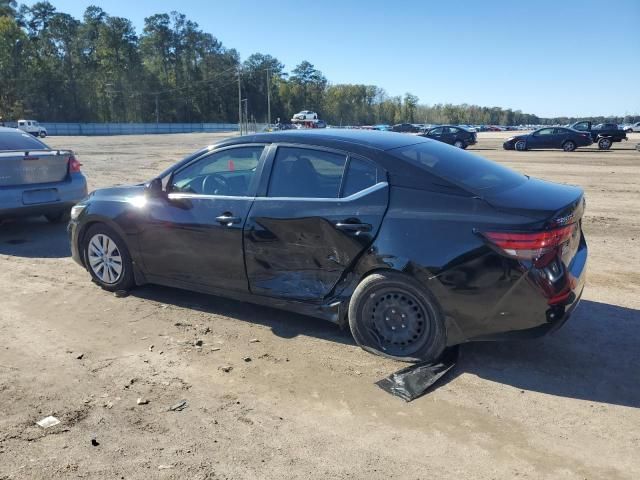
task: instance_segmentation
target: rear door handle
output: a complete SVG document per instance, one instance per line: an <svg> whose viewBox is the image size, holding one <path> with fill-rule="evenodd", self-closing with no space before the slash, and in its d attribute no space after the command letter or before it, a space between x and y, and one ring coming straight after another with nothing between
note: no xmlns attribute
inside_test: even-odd
<svg viewBox="0 0 640 480"><path fill-rule="evenodd" d="M338 230L354 232L371 232L372 228L371 224L363 223L336 223L336 227Z"/></svg>
<svg viewBox="0 0 640 480"><path fill-rule="evenodd" d="M241 222L241 218L232 215L227 213L224 214L217 217L216 216L216 221L217 221L222 224L228 226L232 226L233 224L237 224Z"/></svg>

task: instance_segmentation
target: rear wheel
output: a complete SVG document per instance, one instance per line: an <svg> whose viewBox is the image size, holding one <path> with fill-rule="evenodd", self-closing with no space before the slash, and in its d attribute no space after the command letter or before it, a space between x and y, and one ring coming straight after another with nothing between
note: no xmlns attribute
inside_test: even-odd
<svg viewBox="0 0 640 480"><path fill-rule="evenodd" d="M453 145L458 148L464 149L465 147L464 142L463 142L460 140L456 140Z"/></svg>
<svg viewBox="0 0 640 480"><path fill-rule="evenodd" d="M94 281L103 288L109 291L126 290L132 287L134 283L131 258L127 246L120 236L111 228L103 224L97 224L90 227L84 237L83 252L86 266Z"/></svg>
<svg viewBox="0 0 640 480"><path fill-rule="evenodd" d="M46 133L44 131L40 131L39 134L40 138L44 138L46 137Z"/></svg>
<svg viewBox="0 0 640 480"><path fill-rule="evenodd" d="M612 145L612 143L610 139L608 138L600 138L598 142L598 148L602 150L609 150Z"/></svg>
<svg viewBox="0 0 640 480"><path fill-rule="evenodd" d="M514 148L518 151L524 151L527 149L526 142L523 140L519 140L515 143Z"/></svg>
<svg viewBox="0 0 640 480"><path fill-rule="evenodd" d="M576 149L576 145L573 141L569 140L567 140L562 146L563 150L567 152L571 152L575 150Z"/></svg>
<svg viewBox="0 0 640 480"><path fill-rule="evenodd" d="M411 362L435 360L440 356L446 345L446 335L440 308L430 292L410 277L396 272L382 272L372 274L364 279L355 290L349 305L349 325L354 338L358 345L369 352L398 360Z"/></svg>

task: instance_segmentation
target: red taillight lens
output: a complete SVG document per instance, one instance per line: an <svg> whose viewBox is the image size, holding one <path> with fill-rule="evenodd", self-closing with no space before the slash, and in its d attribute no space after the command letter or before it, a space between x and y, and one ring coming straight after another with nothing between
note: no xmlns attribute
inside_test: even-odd
<svg viewBox="0 0 640 480"><path fill-rule="evenodd" d="M491 242L509 256L521 259L525 259L529 260L538 258L568 241L572 236L577 225L573 224L549 231L526 233L500 232L487 232L482 234Z"/></svg>
<svg viewBox="0 0 640 480"><path fill-rule="evenodd" d="M72 173L80 173L82 164L78 161L74 155L69 156L69 172Z"/></svg>

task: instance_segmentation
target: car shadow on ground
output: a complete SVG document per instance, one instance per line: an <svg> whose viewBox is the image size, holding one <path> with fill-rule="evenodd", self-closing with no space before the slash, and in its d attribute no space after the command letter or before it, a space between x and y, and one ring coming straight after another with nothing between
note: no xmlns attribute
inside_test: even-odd
<svg viewBox="0 0 640 480"><path fill-rule="evenodd" d="M640 408L640 384L638 377L640 366L640 311L608 304L583 300L574 315L564 327L554 334L542 338L523 341L469 343L462 346L457 366L432 388L436 388L452 381L461 373L469 373L490 381L502 383L524 390L589 401ZM269 327L275 335L284 338L293 338L300 335L309 336L348 345L356 345L348 331L326 321L281 310L223 298L159 286L145 286L132 291L132 295L150 300L257 324Z"/></svg>
<svg viewBox="0 0 640 480"><path fill-rule="evenodd" d="M333 342L351 345L356 345L348 329L342 329L338 326L328 321L268 307L211 295L204 294L154 285L147 285L131 291L131 295L149 300L199 311L214 315L219 315L251 323L269 327L276 336L287 339L294 338L301 335L314 337Z"/></svg>
<svg viewBox="0 0 640 480"><path fill-rule="evenodd" d="M29 258L62 258L70 256L70 245L66 230L66 223L52 224L43 217L32 217L23 219L7 220L0 222L0 255L4 255Z"/></svg>
<svg viewBox="0 0 640 480"><path fill-rule="evenodd" d="M640 311L593 301L582 301L574 315L565 326L555 333L543 338L528 341L508 342L481 342L464 345L460 350L459 362L445 381L450 381L462 373L470 373L487 380L507 384L520 389L594 402L599 402L638 408L640 404Z"/></svg>

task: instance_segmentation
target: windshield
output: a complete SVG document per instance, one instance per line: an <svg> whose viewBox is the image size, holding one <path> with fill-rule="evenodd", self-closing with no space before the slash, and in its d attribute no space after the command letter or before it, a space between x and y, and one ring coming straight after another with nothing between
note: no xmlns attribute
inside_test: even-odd
<svg viewBox="0 0 640 480"><path fill-rule="evenodd" d="M31 135L20 131L6 131L4 132L0 132L0 151L25 150L25 151L32 150L48 150L48 147L43 143Z"/></svg>
<svg viewBox="0 0 640 480"><path fill-rule="evenodd" d="M423 168L433 174L463 187L473 193L479 194L484 193L491 193L514 187L526 181L527 177L499 164L479 156L442 143L430 141L393 149L388 151L391 155Z"/></svg>

